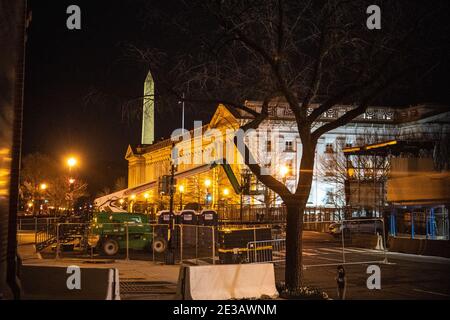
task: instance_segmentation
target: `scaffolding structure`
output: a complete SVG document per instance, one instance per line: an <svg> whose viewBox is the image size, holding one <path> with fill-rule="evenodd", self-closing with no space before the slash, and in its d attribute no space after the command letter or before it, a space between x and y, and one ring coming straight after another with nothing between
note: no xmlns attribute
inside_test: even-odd
<svg viewBox="0 0 450 320"><path fill-rule="evenodd" d="M449 240L449 228L448 203L433 201L423 202L423 199L410 199L409 203L397 202L387 202L386 182L390 179L390 165L393 157L415 158L428 157L433 154L434 145L433 141L404 141L392 140L386 142L351 148L345 148L343 151L347 161L346 199L349 207L361 200L360 194L366 195L370 193L369 189L360 188L364 183L373 185L373 208L381 216L385 218L391 236L416 239L420 238L438 240ZM357 195L353 194L352 184L356 187ZM359 204L366 205L370 204L362 200ZM380 192L381 196L376 199ZM376 192L379 187L380 191Z"/></svg>

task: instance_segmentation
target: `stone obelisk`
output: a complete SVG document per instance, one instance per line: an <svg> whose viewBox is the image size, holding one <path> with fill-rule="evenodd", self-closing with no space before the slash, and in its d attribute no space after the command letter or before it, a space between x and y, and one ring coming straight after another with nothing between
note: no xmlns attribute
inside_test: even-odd
<svg viewBox="0 0 450 320"><path fill-rule="evenodd" d="M154 105L155 107L154 83L153 78L150 71L149 71L145 80L144 85L143 111L142 124L142 131L141 144L152 144L154 141Z"/></svg>

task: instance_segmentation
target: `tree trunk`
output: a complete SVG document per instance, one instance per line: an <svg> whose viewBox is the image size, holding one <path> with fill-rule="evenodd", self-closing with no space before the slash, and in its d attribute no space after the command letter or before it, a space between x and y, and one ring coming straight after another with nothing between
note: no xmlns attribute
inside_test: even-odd
<svg viewBox="0 0 450 320"><path fill-rule="evenodd" d="M293 204L291 205L287 205L287 219L286 242L286 256L285 279L286 285L288 290L294 290L302 286L302 249L303 213L304 209L299 206Z"/></svg>
<svg viewBox="0 0 450 320"><path fill-rule="evenodd" d="M301 287L303 279L302 276L303 266L302 262L303 234L303 224L304 214L312 183L315 152L315 146L308 148L304 148L302 156L298 186L295 194L293 195L282 197L287 207L287 219L286 242L286 259L285 278L286 286L289 291L293 291Z"/></svg>

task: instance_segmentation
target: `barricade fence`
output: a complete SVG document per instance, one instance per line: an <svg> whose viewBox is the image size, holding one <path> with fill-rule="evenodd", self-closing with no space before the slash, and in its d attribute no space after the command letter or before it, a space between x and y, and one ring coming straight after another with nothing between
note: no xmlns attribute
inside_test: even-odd
<svg viewBox="0 0 450 320"><path fill-rule="evenodd" d="M173 252L175 263L196 264L237 263L259 263L263 262L284 263L286 255L286 223L243 225L205 226L200 225L174 224L171 230L168 224L106 223L94 225L86 223L47 223L36 234L36 248L47 258L105 258L146 260L165 263L168 251ZM303 241L303 263L305 268L345 264L378 263L387 262L386 247L386 232L383 219L356 219L339 221L304 222Z"/></svg>
<svg viewBox="0 0 450 320"><path fill-rule="evenodd" d="M36 247L41 253L44 258L53 258L60 259L64 258L103 259L128 259L145 260L159 262L166 262L166 254L169 249L173 252L175 263L206 264L214 264L216 260L216 246L217 228L213 226L207 226L175 224L171 231L168 224L105 223L94 225L87 223L55 223L37 233L36 240Z"/></svg>
<svg viewBox="0 0 450 320"><path fill-rule="evenodd" d="M380 263L388 263L386 244L386 233L384 220L380 218L372 219L359 219L343 220L338 222L334 221L312 222L304 222L304 226L302 246L303 268L340 265L353 264ZM269 262L278 263L284 263L286 254L286 243L285 238L268 240L250 241L247 245L247 261L253 263Z"/></svg>
<svg viewBox="0 0 450 320"><path fill-rule="evenodd" d="M29 231L34 232L47 228L49 225L53 224L58 221L58 218L45 218L32 217L28 218L21 218L17 219L17 231L20 232L25 232Z"/></svg>

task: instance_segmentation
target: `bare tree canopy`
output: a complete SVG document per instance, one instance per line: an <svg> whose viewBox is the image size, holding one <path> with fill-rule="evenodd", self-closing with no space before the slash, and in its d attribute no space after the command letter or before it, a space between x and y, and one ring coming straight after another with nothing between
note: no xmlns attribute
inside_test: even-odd
<svg viewBox="0 0 450 320"><path fill-rule="evenodd" d="M56 208L63 207L67 207L68 201L68 195L73 201L87 195L87 183L80 179L73 179L72 187L69 183L70 178L66 170L57 164L55 160L46 155L38 153L34 153L23 157L20 181L20 197L23 205L37 199L44 198L48 200L48 205ZM45 190L40 186L45 185ZM33 211L37 210L35 205Z"/></svg>
<svg viewBox="0 0 450 320"><path fill-rule="evenodd" d="M260 181L279 195L287 206L287 242L286 275L287 287L294 290L302 284L302 247L303 213L310 193L315 159L315 150L318 139L325 133L348 123L366 111L368 105L387 101L397 93L414 88L414 84L425 80L429 73L445 64L448 54L449 33L445 15L449 4L438 0L430 10L429 4L406 1L376 1L381 9L381 30L369 30L366 24L368 16L366 10L373 2L360 0L288 1L279 0L265 1L219 1L180 1L179 15L169 16L148 14L149 21L157 21L171 30L178 30L178 36L170 40L178 42L178 49L167 52L163 46L147 48L130 47L128 54L146 65L154 75L157 95L146 99L155 99L160 107L173 106L182 99L195 108L221 103L244 111L253 117L242 128L257 128L268 116L268 103L276 98L286 102L294 115L302 145L302 154L298 184L293 193L272 175L261 175L261 167L248 161L251 155L249 149L245 150L246 165ZM318 121L324 113L340 103L354 106L334 121L323 123ZM262 101L261 112L250 109L243 103L247 100Z"/></svg>

